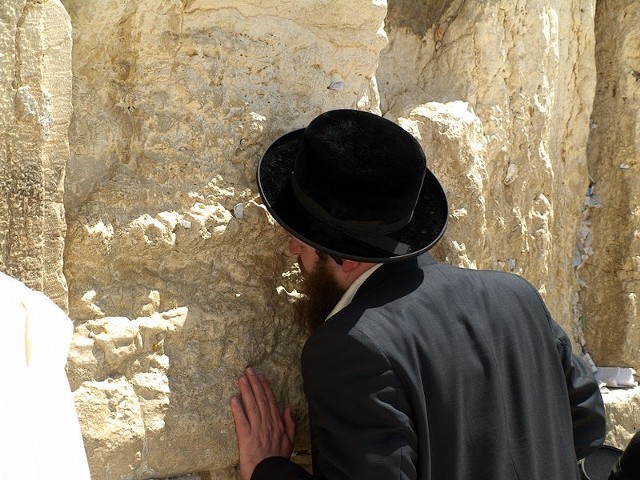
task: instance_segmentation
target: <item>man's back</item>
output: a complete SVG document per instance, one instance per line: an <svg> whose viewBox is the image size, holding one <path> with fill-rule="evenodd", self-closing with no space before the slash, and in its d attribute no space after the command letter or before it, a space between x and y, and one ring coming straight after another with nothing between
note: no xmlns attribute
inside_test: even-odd
<svg viewBox="0 0 640 480"><path fill-rule="evenodd" d="M384 266L365 282L351 304L320 327L307 343L303 356L304 387L309 401L315 471L319 478L484 479L571 479L577 476L569 393L583 424L580 443L597 444L605 433L601 399L592 378L574 377L569 339L549 316L537 292L527 282L511 274L466 270L435 263L428 254L418 259Z"/></svg>

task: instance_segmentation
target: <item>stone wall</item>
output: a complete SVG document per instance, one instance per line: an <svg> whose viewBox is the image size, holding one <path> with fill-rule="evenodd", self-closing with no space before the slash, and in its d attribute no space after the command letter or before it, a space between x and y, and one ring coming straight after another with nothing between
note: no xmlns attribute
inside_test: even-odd
<svg viewBox="0 0 640 480"><path fill-rule="evenodd" d="M106 2L74 0L10 0L0 6L0 61L0 188L7 201L0 204L0 268L43 290L68 310L76 326L68 368L94 480L160 478L200 471L215 479L233 479L237 454L228 400L236 391L235 380L248 363L268 375L280 400L292 405L298 425L297 451L307 451L306 408L297 367L303 336L291 318L298 276L283 235L260 204L253 175L261 153L276 138L328 109L346 107L375 111L401 124L419 139L451 200L450 227L434 255L455 265L511 271L525 276L542 292L555 318L599 361L638 366L635 300L635 183L638 152L638 2L558 0L478 1L446 0L332 1L117 0ZM621 444L636 426L627 409L619 426L614 441Z"/></svg>
<svg viewBox="0 0 640 480"><path fill-rule="evenodd" d="M580 273L585 282L583 302L587 339L597 361L601 364L633 366L640 371L640 330L638 297L640 293L640 181L640 76L640 2L616 0L598 3L596 19L598 42L596 52L598 75L597 93L595 97L589 158L589 170L592 181L592 198L587 219L590 228L591 254L586 260Z"/></svg>
<svg viewBox="0 0 640 480"><path fill-rule="evenodd" d="M69 312L78 325L69 370L83 424L96 426L84 430L94 479L143 478L206 470L226 479L236 460L235 435L228 406L239 375L248 363L268 374L279 396L292 404L300 425L299 449L306 449L305 407L297 365L302 338L291 319L287 292L294 288L295 272L289 273L292 259L286 255L284 236L256 202L255 171L261 152L279 135L292 128L302 127L325 109L356 105L364 109L377 109L377 92L373 78L385 37L381 29L386 9L368 1L339 2L330 8L326 2L304 2L304 9L279 1L243 2L125 0L97 6L85 0L64 0L74 28L74 115L69 135L72 150L65 186L68 228L64 268L69 282Z"/></svg>
<svg viewBox="0 0 640 480"><path fill-rule="evenodd" d="M66 164L69 160L68 130L71 114L71 25L66 11L59 1L49 1L11 0L0 8L0 199L0 269L33 288L44 292L61 306L67 306L67 285L63 272L63 254L66 227L63 200L63 185Z"/></svg>
<svg viewBox="0 0 640 480"><path fill-rule="evenodd" d="M588 184L586 149L596 76L594 61L594 2L553 0L541 1L495 2L452 1L448 2L412 2L407 0L390 2L387 29L391 41L382 55L378 78L383 113L392 118L399 118L421 139L433 171L442 178L451 202L451 217L447 235L436 251L448 261L460 265L511 271L523 275L541 291L557 321L567 329L579 328L573 312L578 290L571 262L580 207Z"/></svg>

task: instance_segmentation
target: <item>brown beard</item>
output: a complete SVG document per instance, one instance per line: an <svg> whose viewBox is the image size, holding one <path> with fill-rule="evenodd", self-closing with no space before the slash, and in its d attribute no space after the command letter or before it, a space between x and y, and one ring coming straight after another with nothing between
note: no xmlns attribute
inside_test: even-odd
<svg viewBox="0 0 640 480"><path fill-rule="evenodd" d="M301 326L310 334L325 321L327 316L335 306L342 296L346 289L338 285L331 272L329 265L330 259L321 259L316 264L312 271L306 274L300 291L305 295L296 304L296 319Z"/></svg>

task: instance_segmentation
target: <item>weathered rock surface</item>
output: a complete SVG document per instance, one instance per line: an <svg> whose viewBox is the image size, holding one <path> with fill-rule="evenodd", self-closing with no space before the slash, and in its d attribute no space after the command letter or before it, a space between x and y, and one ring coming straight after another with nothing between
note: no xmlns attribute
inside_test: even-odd
<svg viewBox="0 0 640 480"><path fill-rule="evenodd" d="M598 2L543 0L509 2L433 1L324 1L119 0L100 3L77 0L54 0L8 0L0 10L0 70L0 196L0 267L67 306L77 328L68 367L94 480L159 478L198 472L219 480L234 479L237 456L229 403L238 374L249 364L267 374L279 398L293 406L299 429L298 450L307 450L306 412L297 365L303 336L292 320L291 298L298 278L283 235L259 203L253 174L262 151L280 134L303 125L322 111L343 106L381 112L415 134L451 198L450 225L435 256L462 266L508 270L525 276L542 292L554 316L582 345L581 322L585 321L587 348L596 361L638 363L635 296L638 129L638 5L630 1ZM612 444L624 445L640 421L635 397L607 399ZM596 192L603 206L580 211L591 175L590 206ZM588 164L587 150L594 97L593 124ZM580 265L581 295L573 270ZM581 246L574 261L576 231ZM73 24L73 68L69 31Z"/></svg>
<svg viewBox="0 0 640 480"><path fill-rule="evenodd" d="M69 281L70 315L77 321L76 344L69 368L86 437L94 479L164 476L209 469L224 479L237 460L235 438L229 407L239 374L249 363L267 374L281 399L292 404L300 420L301 448L306 448L305 409L297 366L302 336L293 323L286 290L276 288L285 283L291 291L296 275L286 277L292 259L285 255L286 239L256 202L255 169L262 151L283 132L303 125L325 109L346 106L375 109L378 105L374 76L379 53L386 41L382 27L386 9L369 1L335 2L250 2L128 0L104 4L99 8L83 0L65 0L74 28L74 115L70 133L72 153L65 185L65 201L69 211L65 271Z"/></svg>
<svg viewBox="0 0 640 480"><path fill-rule="evenodd" d="M598 72L597 92L594 103L593 124L589 154L589 170L593 183L594 202L588 213L592 254L586 259L580 274L586 284L582 294L587 341L591 345L595 360L602 365L630 366L640 370L640 330L638 297L640 293L640 234L639 230L640 204L640 86L640 5L637 1L616 1L598 2L596 31L598 38L596 57Z"/></svg>
<svg viewBox="0 0 640 480"><path fill-rule="evenodd" d="M632 436L640 430L640 386L632 389L615 389L603 391L603 397L607 414L607 421L608 433L605 443L624 450Z"/></svg>
<svg viewBox="0 0 640 480"><path fill-rule="evenodd" d="M572 309L577 289L572 263L578 214L588 183L586 152L589 119L595 84L594 39L593 27L595 3L557 0L509 2L438 1L421 2L391 1L386 26L390 45L383 51L377 76L383 113L388 117L404 119L422 139L432 170L441 177L451 202L450 227L436 254L450 262L473 267L507 270L523 275L541 291L557 321L570 331L578 325ZM457 101L467 102L468 107L452 104Z"/></svg>
<svg viewBox="0 0 640 480"><path fill-rule="evenodd" d="M45 293L64 309L67 304L67 285L63 273L63 254L66 225L64 216L63 187L65 168L69 159L68 130L71 114L71 23L66 11L58 0L11 0L0 7L0 196L0 269L31 287Z"/></svg>

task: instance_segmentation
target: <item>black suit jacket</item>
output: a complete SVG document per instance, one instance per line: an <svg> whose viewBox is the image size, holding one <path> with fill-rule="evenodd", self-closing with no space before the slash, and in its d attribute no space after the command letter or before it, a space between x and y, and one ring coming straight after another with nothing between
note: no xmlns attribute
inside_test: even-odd
<svg viewBox="0 0 640 480"><path fill-rule="evenodd" d="M416 259L382 266L360 288L351 304L329 319L307 340L302 357L304 388L309 404L314 479L406 480L565 480L577 478L576 460L603 442L605 433L604 409L598 387L590 372L572 355L570 342L563 330L552 320L538 292L529 283L515 275L498 272L462 269L435 262L428 253ZM312 478L308 473L284 458L274 457L259 463L252 480Z"/></svg>

